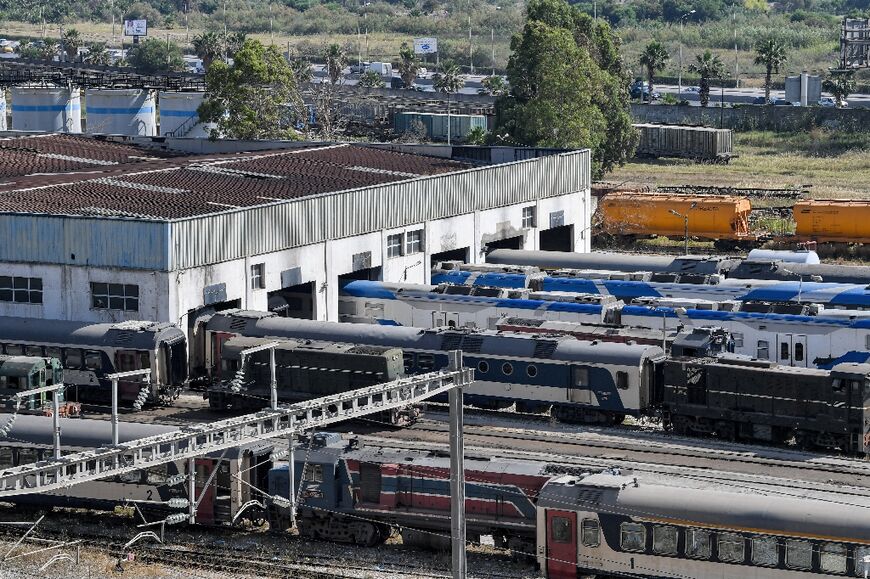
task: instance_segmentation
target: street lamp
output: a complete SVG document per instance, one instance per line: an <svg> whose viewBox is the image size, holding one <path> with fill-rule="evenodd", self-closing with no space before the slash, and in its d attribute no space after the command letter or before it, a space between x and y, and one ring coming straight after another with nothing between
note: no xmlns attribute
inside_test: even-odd
<svg viewBox="0 0 870 579"><path fill-rule="evenodd" d="M697 11L694 9L686 13L679 18L680 26L679 56L678 88L679 99L682 100L682 83L683 55L683 26L685 19Z"/></svg>
<svg viewBox="0 0 870 579"><path fill-rule="evenodd" d="M797 297L797 304L802 304L801 300L803 277L807 274L801 274L793 271L786 268L780 268L783 272L794 276L799 279L799 289ZM823 277L816 275L809 275L809 279L813 282L820 283L823 281Z"/></svg>
<svg viewBox="0 0 870 579"><path fill-rule="evenodd" d="M689 246L688 223L689 223L688 210L685 215L680 213L675 210L671 209L669 213L679 218L684 219L684 255L689 255ZM689 210L693 209L697 206L697 202L694 202L690 205Z"/></svg>

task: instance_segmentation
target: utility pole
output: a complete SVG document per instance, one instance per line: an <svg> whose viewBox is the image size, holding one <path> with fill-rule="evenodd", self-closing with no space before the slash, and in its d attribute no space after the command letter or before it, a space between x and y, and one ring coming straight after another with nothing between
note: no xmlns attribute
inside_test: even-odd
<svg viewBox="0 0 870 579"><path fill-rule="evenodd" d="M112 25L112 43L114 44L116 37L115 19L114 4L114 0L110 0L111 23ZM39 11L42 13L42 6Z"/></svg>
<svg viewBox="0 0 870 579"><path fill-rule="evenodd" d="M226 0L223 0L223 13L224 35L224 62L228 64L228 34L227 19L226 4Z"/></svg>
<svg viewBox="0 0 870 579"><path fill-rule="evenodd" d="M732 8L732 20L734 31L734 43L735 65L735 84L736 88L740 88L739 71L738 47L737 34L736 17L736 13Z"/></svg>
<svg viewBox="0 0 870 579"><path fill-rule="evenodd" d="M274 45L273 19L273 11L272 4L270 1L269 5L270 23L270 45Z"/></svg>
<svg viewBox="0 0 870 579"><path fill-rule="evenodd" d="M683 59L683 27L685 19L697 11L693 9L680 17L680 28L679 51L679 61L678 84L678 96L679 100L682 100L682 81Z"/></svg>
<svg viewBox="0 0 870 579"><path fill-rule="evenodd" d="M468 24L469 30L468 28L469 46L469 56L470 74L474 75L473 56L473 51L472 28L471 16L469 13L468 20Z"/></svg>
<svg viewBox="0 0 870 579"><path fill-rule="evenodd" d="M494 28L491 28L491 47L492 55L491 53L492 69L492 76L495 76L495 55L494 32Z"/></svg>
<svg viewBox="0 0 870 579"><path fill-rule="evenodd" d="M452 575L454 579L464 579L466 575L466 547L465 502L464 451L463 426L463 394L462 387L455 387L449 391L450 421L450 446L451 468L450 482L451 494L451 536L452 558ZM462 351L456 350L448 353L449 365L450 370L459 370L462 366Z"/></svg>

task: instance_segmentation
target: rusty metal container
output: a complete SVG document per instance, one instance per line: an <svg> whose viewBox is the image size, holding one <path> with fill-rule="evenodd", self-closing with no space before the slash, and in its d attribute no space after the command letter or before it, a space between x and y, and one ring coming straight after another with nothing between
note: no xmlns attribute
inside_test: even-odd
<svg viewBox="0 0 870 579"><path fill-rule="evenodd" d="M870 243L870 201L850 200L805 200L796 202L793 208L793 213L796 224L796 237L823 242Z"/></svg>
<svg viewBox="0 0 870 579"><path fill-rule="evenodd" d="M601 199L598 210L601 230L612 235L647 237L654 236L683 237L685 229L684 216L688 216L688 231L690 237L713 240L726 239L750 239L749 220L751 204L748 198L733 196L701 196L627 192L623 193L609 193Z"/></svg>

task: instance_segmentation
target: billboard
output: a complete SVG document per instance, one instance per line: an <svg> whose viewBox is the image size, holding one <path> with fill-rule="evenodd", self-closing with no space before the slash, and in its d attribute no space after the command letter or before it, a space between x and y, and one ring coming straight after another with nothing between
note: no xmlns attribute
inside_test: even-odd
<svg viewBox="0 0 870 579"><path fill-rule="evenodd" d="M124 36L147 36L147 20L142 19L138 20L124 20Z"/></svg>
<svg viewBox="0 0 870 579"><path fill-rule="evenodd" d="M414 50L415 54L431 54L438 53L437 38L420 38L414 40Z"/></svg>

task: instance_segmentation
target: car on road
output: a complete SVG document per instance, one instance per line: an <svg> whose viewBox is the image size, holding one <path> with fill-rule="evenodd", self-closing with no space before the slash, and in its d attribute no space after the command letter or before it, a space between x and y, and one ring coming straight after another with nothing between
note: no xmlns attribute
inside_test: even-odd
<svg viewBox="0 0 870 579"><path fill-rule="evenodd" d="M841 107L848 107L848 102L844 100L840 105L839 105L834 97L821 97L818 102L818 106L825 107L835 108L839 106Z"/></svg>
<svg viewBox="0 0 870 579"><path fill-rule="evenodd" d="M685 89L687 93L688 92L699 93L700 91L700 87L696 86L690 86Z"/></svg>
<svg viewBox="0 0 870 579"><path fill-rule="evenodd" d="M650 100L649 84L646 82L637 81L630 86L630 97L634 99L640 99L645 101ZM659 92L655 91L652 94L652 100L658 100L661 96Z"/></svg>
<svg viewBox="0 0 870 579"><path fill-rule="evenodd" d="M800 102L791 102L783 98L774 98L772 104L775 106L800 106Z"/></svg>
<svg viewBox="0 0 870 579"><path fill-rule="evenodd" d="M769 101L763 96L757 96L753 99L752 104L758 105L762 105L771 104L773 103Z"/></svg>

